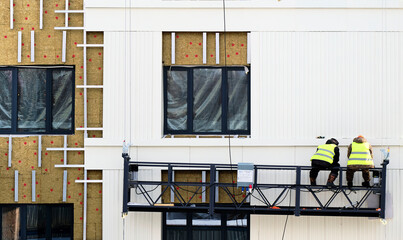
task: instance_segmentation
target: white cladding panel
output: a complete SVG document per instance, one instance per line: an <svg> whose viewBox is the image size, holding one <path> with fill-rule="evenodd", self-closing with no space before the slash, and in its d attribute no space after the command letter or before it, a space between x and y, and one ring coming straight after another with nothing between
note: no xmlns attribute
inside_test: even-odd
<svg viewBox="0 0 403 240"><path fill-rule="evenodd" d="M135 213L131 212L128 216L122 219L123 187L123 170L103 170L103 217L102 221L103 223L102 232L103 239L107 239L124 240L128 239L137 240L147 240L162 239L161 234L161 213ZM151 180L156 178L160 178L160 172L150 172L150 170L140 171L139 176L143 179ZM136 194L132 193L133 198Z"/></svg>
<svg viewBox="0 0 403 240"><path fill-rule="evenodd" d="M360 134L373 139L399 139L402 132L400 123L402 116L401 94L402 62L403 50L402 46L403 36L401 32L386 33L382 32L263 32L252 34L252 62L251 66L252 82L252 124L253 132L252 137L276 139L312 139L318 136L322 136L342 138L351 138Z"/></svg>
<svg viewBox="0 0 403 240"><path fill-rule="evenodd" d="M133 32L129 33L119 32L105 32L105 45L104 49L105 53L104 106L104 139L112 142L121 144L123 140L136 139L156 139L161 138L162 130L161 114L162 88L162 68L161 64L162 54L162 32Z"/></svg>
<svg viewBox="0 0 403 240"><path fill-rule="evenodd" d="M348 143L355 136L361 134L372 140L378 140L377 144L397 144L402 134L401 123L403 110L402 97L399 90L402 86L402 79L403 33L397 32L252 32L251 37L251 117L252 139L243 140L242 144L263 144L267 141L300 141L310 145L317 136L344 138ZM162 32L134 32L125 34L120 32L105 32L104 127L104 139L119 143L131 137L131 142L143 145L163 145L168 143L173 146L184 140L172 139L162 139L163 105L162 68L161 64L162 48ZM204 140L190 140L196 144Z"/></svg>

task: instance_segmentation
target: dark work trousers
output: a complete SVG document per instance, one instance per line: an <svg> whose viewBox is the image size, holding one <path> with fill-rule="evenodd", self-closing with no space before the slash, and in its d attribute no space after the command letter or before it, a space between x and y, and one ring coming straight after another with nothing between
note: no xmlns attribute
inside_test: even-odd
<svg viewBox="0 0 403 240"><path fill-rule="evenodd" d="M362 172L362 176L364 180L364 181L369 182L370 180L370 172L369 170L370 168L374 168L374 165L348 165L347 167L346 178L347 182L352 182L354 177L354 173L357 171L361 170Z"/></svg>
<svg viewBox="0 0 403 240"><path fill-rule="evenodd" d="M331 170L331 174L335 176L337 178L339 171L338 167L340 167L340 165L339 163L335 163L331 164L325 161L317 160L312 160L311 163L312 168L310 172L310 178L312 178L316 179L320 170Z"/></svg>

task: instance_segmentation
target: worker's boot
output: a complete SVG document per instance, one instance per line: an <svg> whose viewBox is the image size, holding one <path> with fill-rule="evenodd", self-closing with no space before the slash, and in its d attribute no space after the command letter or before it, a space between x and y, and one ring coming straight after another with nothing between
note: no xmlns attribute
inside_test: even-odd
<svg viewBox="0 0 403 240"><path fill-rule="evenodd" d="M363 183L362 181L362 186L365 187L369 188L370 186L370 185L369 181L364 181Z"/></svg>
<svg viewBox="0 0 403 240"><path fill-rule="evenodd" d="M310 177L310 180L311 186L316 186L317 185L316 182L316 178L314 178Z"/></svg>
<svg viewBox="0 0 403 240"><path fill-rule="evenodd" d="M348 187L350 190L353 186L353 182L347 182Z"/></svg>
<svg viewBox="0 0 403 240"><path fill-rule="evenodd" d="M329 175L326 186L328 187L326 188L332 188L336 187L334 183L333 184L334 180L335 182L336 176L332 174L329 174Z"/></svg>

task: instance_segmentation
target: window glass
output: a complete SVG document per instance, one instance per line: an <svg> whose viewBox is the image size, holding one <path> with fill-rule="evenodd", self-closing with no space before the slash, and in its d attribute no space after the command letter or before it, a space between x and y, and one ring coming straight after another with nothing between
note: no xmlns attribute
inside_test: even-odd
<svg viewBox="0 0 403 240"><path fill-rule="evenodd" d="M245 74L245 67L165 67L164 92L165 96L164 108L165 134L250 134L250 83L249 74Z"/></svg>
<svg viewBox="0 0 403 240"><path fill-rule="evenodd" d="M193 214L192 215L192 225L195 226L221 226L221 215L219 214L214 214L211 216L210 214L206 213L195 213Z"/></svg>
<svg viewBox="0 0 403 240"><path fill-rule="evenodd" d="M12 101L12 71L10 70L0 70L0 124L0 129L10 129L11 127Z"/></svg>
<svg viewBox="0 0 403 240"><path fill-rule="evenodd" d="M193 239L194 240L220 240L221 238L221 231L218 227L218 229L204 228L197 228L192 231Z"/></svg>
<svg viewBox="0 0 403 240"><path fill-rule="evenodd" d="M227 233L227 240L240 239L248 239L248 230L247 225L248 227L248 219L246 214L228 214L227 217L227 224L228 228Z"/></svg>
<svg viewBox="0 0 403 240"><path fill-rule="evenodd" d="M245 227L247 227L247 215L245 214L228 214L227 217L227 226Z"/></svg>
<svg viewBox="0 0 403 240"><path fill-rule="evenodd" d="M201 68L199 69L194 69L193 72L193 113L194 117L193 124L193 132L220 132L222 126L221 122L222 112L221 89L222 69L206 69Z"/></svg>
<svg viewBox="0 0 403 240"><path fill-rule="evenodd" d="M228 130L248 130L248 114L249 90L247 74L243 71L228 71Z"/></svg>
<svg viewBox="0 0 403 240"><path fill-rule="evenodd" d="M59 69L57 70L53 70L52 73L53 80L52 85L52 129L62 129L66 130L71 129L72 125L72 111L73 107L72 98L73 87L72 83L73 79L73 72L70 70Z"/></svg>
<svg viewBox="0 0 403 240"><path fill-rule="evenodd" d="M72 239L72 235L71 229L72 231L73 216L72 207L70 206L56 206L52 207L52 230L51 228L52 236L52 240L68 240Z"/></svg>
<svg viewBox="0 0 403 240"><path fill-rule="evenodd" d="M164 234L163 239L170 240L185 240L188 236L193 240L249 240L248 215L246 214L215 214L211 215L207 213L166 213L166 219L163 226L164 228ZM191 222L186 222L187 218L191 218Z"/></svg>
<svg viewBox="0 0 403 240"><path fill-rule="evenodd" d="M170 240L187 240L187 231L185 227L171 227L169 228L168 228L166 233L167 235L167 239Z"/></svg>
<svg viewBox="0 0 403 240"><path fill-rule="evenodd" d="M186 130L187 128L187 75L187 71L168 71L167 74L167 126L169 130Z"/></svg>
<svg viewBox="0 0 403 240"><path fill-rule="evenodd" d="M2 207L2 240L16 240L20 239L20 208L18 207L11 207L6 206Z"/></svg>
<svg viewBox="0 0 403 240"><path fill-rule="evenodd" d="M46 125L46 69L19 69L18 72L18 131L22 131L44 132Z"/></svg>
<svg viewBox="0 0 403 240"><path fill-rule="evenodd" d="M186 224L186 213L174 212L168 212L166 216L166 224L168 225L185 226Z"/></svg>
<svg viewBox="0 0 403 240"><path fill-rule="evenodd" d="M27 208L27 228L26 233L27 239L45 240L46 238L46 206L42 205L28 205Z"/></svg>

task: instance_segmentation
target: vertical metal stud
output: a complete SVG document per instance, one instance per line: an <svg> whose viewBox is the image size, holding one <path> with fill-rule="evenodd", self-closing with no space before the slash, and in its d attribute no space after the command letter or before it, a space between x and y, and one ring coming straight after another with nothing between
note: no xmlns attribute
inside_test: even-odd
<svg viewBox="0 0 403 240"><path fill-rule="evenodd" d="M38 167L41 167L41 160L42 144L42 140L41 136L38 136Z"/></svg>
<svg viewBox="0 0 403 240"><path fill-rule="evenodd" d="M67 165L67 149L66 151L67 147L67 135L64 135L64 157L63 161L64 165Z"/></svg>
<svg viewBox="0 0 403 240"><path fill-rule="evenodd" d="M215 180L216 174L216 166L213 164L211 164L210 167L210 185L209 200L210 198L209 205L209 211L210 217L213 213L214 215L215 203L216 201L211 200L214 199L216 199L215 194L218 187L216 184L216 178Z"/></svg>
<svg viewBox="0 0 403 240"><path fill-rule="evenodd" d="M63 202L66 202L67 196L67 170L64 170L63 175Z"/></svg>
<svg viewBox="0 0 403 240"><path fill-rule="evenodd" d="M215 196L215 201L218 202L219 202L219 189L217 186ZM219 172L217 169L216 174L216 183L219 183Z"/></svg>
<svg viewBox="0 0 403 240"><path fill-rule="evenodd" d="M65 27L68 27L68 14L66 11L65 15ZM69 3L69 0L66 0L65 3L65 10L67 11L69 8L68 9L69 4L68 6Z"/></svg>
<svg viewBox="0 0 403 240"><path fill-rule="evenodd" d="M171 202L172 204L175 200L174 201L175 197L173 190L171 188L171 195L170 193L171 198ZM172 169L172 177L171 181L174 182L175 180L175 173Z"/></svg>
<svg viewBox="0 0 403 240"><path fill-rule="evenodd" d="M35 202L36 200L36 172L34 169L32 172L32 202Z"/></svg>
<svg viewBox="0 0 403 240"><path fill-rule="evenodd" d="M87 42L87 33L84 29L83 34L83 46L84 44L83 51L83 62L84 60L83 69L83 74L84 78L83 83L84 86L87 86L87 46L86 48ZM88 125L88 121L87 116L88 118L87 111L87 105L88 107L87 100L87 88L84 88L83 92L84 104L84 129L85 127L84 134L84 138L88 138L88 133L87 129ZM84 25L85 27L86 18L86 14L84 14Z"/></svg>
<svg viewBox="0 0 403 240"><path fill-rule="evenodd" d="M87 217L87 170L84 170L84 181L85 179L84 184L84 207L83 212L84 210L83 219L83 225L85 229L84 231L86 235L86 229ZM85 234L84 240L86 239L86 236Z"/></svg>
<svg viewBox="0 0 403 240"><path fill-rule="evenodd" d="M13 0L10 0L10 29L13 29L14 27L13 23L14 19L13 12L14 14L13 4L14 6Z"/></svg>
<svg viewBox="0 0 403 240"><path fill-rule="evenodd" d="M12 153L12 137L10 134L9 139L9 147L8 151L9 149L8 154L8 167L11 167Z"/></svg>
<svg viewBox="0 0 403 240"><path fill-rule="evenodd" d="M250 37L250 33L247 33L247 44L246 42L247 48L247 63L250 64L251 62L251 52Z"/></svg>
<svg viewBox="0 0 403 240"><path fill-rule="evenodd" d="M203 203L206 202L206 194L205 190L206 192L206 187L204 186L202 186L202 201ZM204 184L206 181L206 171L202 171L202 183Z"/></svg>
<svg viewBox="0 0 403 240"><path fill-rule="evenodd" d="M18 50L17 57L17 61L20 62L21 62L22 45L22 32L20 31L18 31L18 46L17 50L18 48L17 52Z"/></svg>
<svg viewBox="0 0 403 240"><path fill-rule="evenodd" d="M203 64L206 64L207 62L207 33L205 32L203 32Z"/></svg>
<svg viewBox="0 0 403 240"><path fill-rule="evenodd" d="M84 60L83 69L84 80L83 83L85 87L87 84L87 47L86 48L87 42L87 32L84 28L83 35L83 45L84 43L83 51L83 62ZM83 240L86 240L87 231L86 226L87 228L87 182L84 182L84 199L83 220ZM88 138L87 123L87 88L84 88L84 128L85 126L84 134L84 138ZM86 26L86 14L83 14L83 26ZM87 181L87 171L88 170L84 169L84 180ZM83 9L85 12L86 8L86 1L83 1ZM66 151L64 162L64 164L67 164L67 153ZM65 136L65 142L67 147L67 136Z"/></svg>
<svg viewBox="0 0 403 240"><path fill-rule="evenodd" d="M35 60L35 39L34 35L35 37L35 32L33 31L31 31L31 62L34 62Z"/></svg>
<svg viewBox="0 0 403 240"><path fill-rule="evenodd" d="M40 17L39 25L40 29L43 29L43 0L40 0L40 8L39 19Z"/></svg>
<svg viewBox="0 0 403 240"><path fill-rule="evenodd" d="M15 170L15 179L14 194L15 202L18 202L18 170Z"/></svg>
<svg viewBox="0 0 403 240"><path fill-rule="evenodd" d="M175 32L172 32L171 35L171 64L175 64L175 43L176 39Z"/></svg>
<svg viewBox="0 0 403 240"><path fill-rule="evenodd" d="M219 48L220 42L220 37L219 35L221 34L217 33L216 34L216 64L219 64L220 62L220 46Z"/></svg>
<svg viewBox="0 0 403 240"><path fill-rule="evenodd" d="M66 46L67 32L65 31L63 31L62 46L62 62L66 62Z"/></svg>

